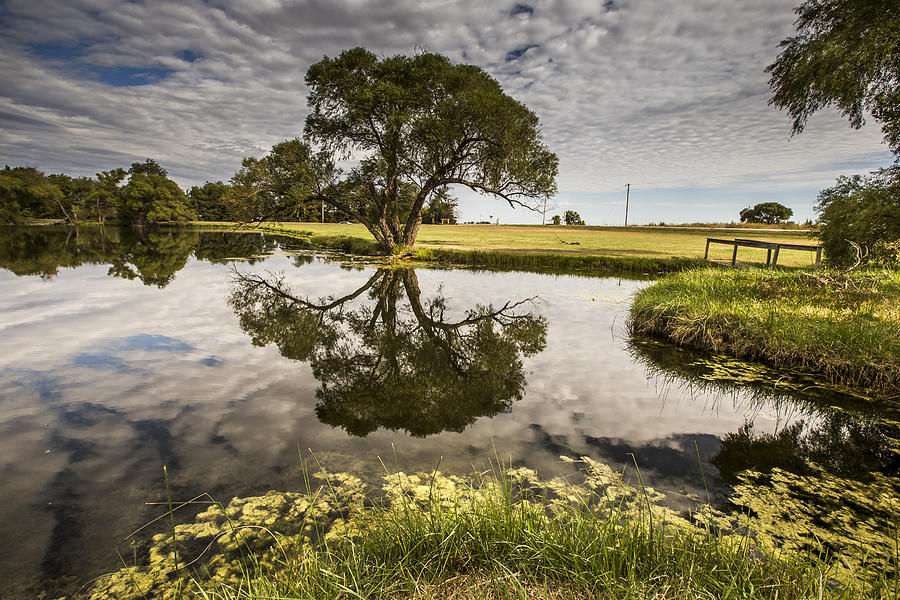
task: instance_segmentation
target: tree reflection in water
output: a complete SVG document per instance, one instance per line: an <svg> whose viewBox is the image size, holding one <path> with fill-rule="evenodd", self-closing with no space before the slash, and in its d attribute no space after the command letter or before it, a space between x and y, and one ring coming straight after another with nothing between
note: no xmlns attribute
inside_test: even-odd
<svg viewBox="0 0 900 600"><path fill-rule="evenodd" d="M276 248L289 249L303 244L289 238L253 233L237 233L229 231L201 231L190 229L157 228L138 231L125 228L97 226L79 227L0 227L0 267L20 276L39 275L42 279L49 280L57 276L60 268L71 268L89 264L108 264L110 276L140 281L149 286L164 288L174 280L177 273L184 268L192 255L198 260L214 263L226 263L241 260L251 264Z"/></svg>
<svg viewBox="0 0 900 600"><path fill-rule="evenodd" d="M318 382L316 414L322 422L345 429L351 435L364 436L380 428L403 430L417 437L446 431L462 431L479 417L496 415L522 398L526 382L522 358L540 353L546 346L547 319L524 310L535 298L507 303L500 307L477 305L460 318L450 318L447 300L440 293L423 301L414 269L378 269L360 289L346 296L312 301L295 296L282 277L234 273L235 286L229 302L255 346L275 344L284 357L309 363Z"/></svg>

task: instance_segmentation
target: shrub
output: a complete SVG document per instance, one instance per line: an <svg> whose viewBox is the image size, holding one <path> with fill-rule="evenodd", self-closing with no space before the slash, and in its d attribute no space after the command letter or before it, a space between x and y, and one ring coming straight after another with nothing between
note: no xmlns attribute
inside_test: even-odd
<svg viewBox="0 0 900 600"><path fill-rule="evenodd" d="M819 193L816 209L819 215L817 222L817 235L822 240L827 260L837 266L847 266L855 263L858 254L849 241L855 242L868 251L867 261L874 264L890 267L900 266L900 165L874 172L866 178L859 175L838 178L836 185Z"/></svg>

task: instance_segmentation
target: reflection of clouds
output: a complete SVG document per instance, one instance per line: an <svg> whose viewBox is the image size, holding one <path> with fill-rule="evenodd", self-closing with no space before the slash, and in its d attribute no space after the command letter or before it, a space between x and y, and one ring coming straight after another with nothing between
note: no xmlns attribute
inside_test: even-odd
<svg viewBox="0 0 900 600"><path fill-rule="evenodd" d="M231 290L226 267L192 260L171 285L162 290L107 276L102 266L62 271L52 282L0 273L0 328L0 475L5 483L0 493L8 517L0 519L0 536L12 541L0 554L3 571L38 570L53 539L54 556L72 553L70 568L99 571L111 564L113 543L149 518L138 507L162 496L161 467L167 465L179 496L189 497L206 490L220 499L273 488L300 489L298 450L314 449L329 469L364 469L373 477L381 471L375 456L391 458L396 450L402 469L429 469L440 461L442 470L468 472L492 459L494 446L512 462L537 467L545 476L560 471L557 455L566 450L617 460L625 447L634 451L650 476L670 486L680 485L672 473L680 455L685 473L696 461L681 442L702 437L707 447L745 421L740 401L670 389L663 402L656 385L623 349L622 334L628 298L642 283L523 274L418 270L423 299L433 296L442 285L451 319L480 303L495 305L539 295L531 310L549 317L547 350L524 360L528 384L525 397L505 413L480 419L462 433L445 432L422 440L384 429L361 439L319 423L314 412L318 386L308 364L283 359L275 347L253 347L225 301ZM371 277L371 271L348 271L320 262L293 269L289 258L280 257L242 268L257 272L286 270L285 278L297 294L314 298L349 294ZM90 544L66 542L66 535L92 540ZM62 504L71 508L68 513L47 509ZM664 455L665 464L646 464Z"/></svg>

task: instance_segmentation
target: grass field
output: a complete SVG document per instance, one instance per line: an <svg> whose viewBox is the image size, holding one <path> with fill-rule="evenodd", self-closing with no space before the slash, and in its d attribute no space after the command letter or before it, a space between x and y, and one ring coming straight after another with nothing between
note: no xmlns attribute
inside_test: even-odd
<svg viewBox="0 0 900 600"><path fill-rule="evenodd" d="M592 256L635 257L659 259L703 257L707 237L730 239L737 238L805 244L815 243L806 231L767 229L763 230L711 228L667 227L577 227L522 225L422 225L415 248L423 250L472 251L526 254ZM263 226L290 231L308 231L320 236L348 236L372 241L372 235L360 224L287 223L273 224ZM783 250L779 259L779 265L801 267L814 265L814 255L810 252ZM740 248L738 252L738 263L765 263L766 252L762 249ZM731 261L731 247L713 244L710 250L710 260ZM195 223L199 225L211 225L207 223Z"/></svg>

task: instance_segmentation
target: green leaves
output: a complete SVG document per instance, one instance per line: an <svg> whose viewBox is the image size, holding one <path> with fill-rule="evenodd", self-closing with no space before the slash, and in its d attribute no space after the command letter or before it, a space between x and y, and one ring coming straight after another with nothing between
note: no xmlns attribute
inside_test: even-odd
<svg viewBox="0 0 900 600"><path fill-rule="evenodd" d="M818 234L823 243L826 256L831 263L840 266L852 265L856 259L856 252L848 241L853 241L868 251L867 261L873 264L894 267L900 264L900 166L887 169L882 169L865 178L858 175L839 178L836 185L821 192L818 197Z"/></svg>
<svg viewBox="0 0 900 600"><path fill-rule="evenodd" d="M766 202L757 204L751 208L749 207L740 211L740 222L763 223L773 224L787 221L793 214L793 210L777 202Z"/></svg>
<svg viewBox="0 0 900 600"><path fill-rule="evenodd" d="M811 115L824 107L833 106L848 118L852 127L859 128L865 123L865 112L870 112L875 120L881 123L886 141L896 156L900 157L900 36L900 5L894 0L808 0L797 8L796 35L782 41L779 57L765 69L771 76L769 84L774 93L770 103L787 111L793 120L793 133L800 133Z"/></svg>
<svg viewBox="0 0 900 600"><path fill-rule="evenodd" d="M135 170L131 176L128 183L123 189L118 211L121 220L129 224L140 226L148 224L172 221L182 221L191 219L194 215L188 207L188 198L177 184L163 175L155 173L146 174Z"/></svg>

